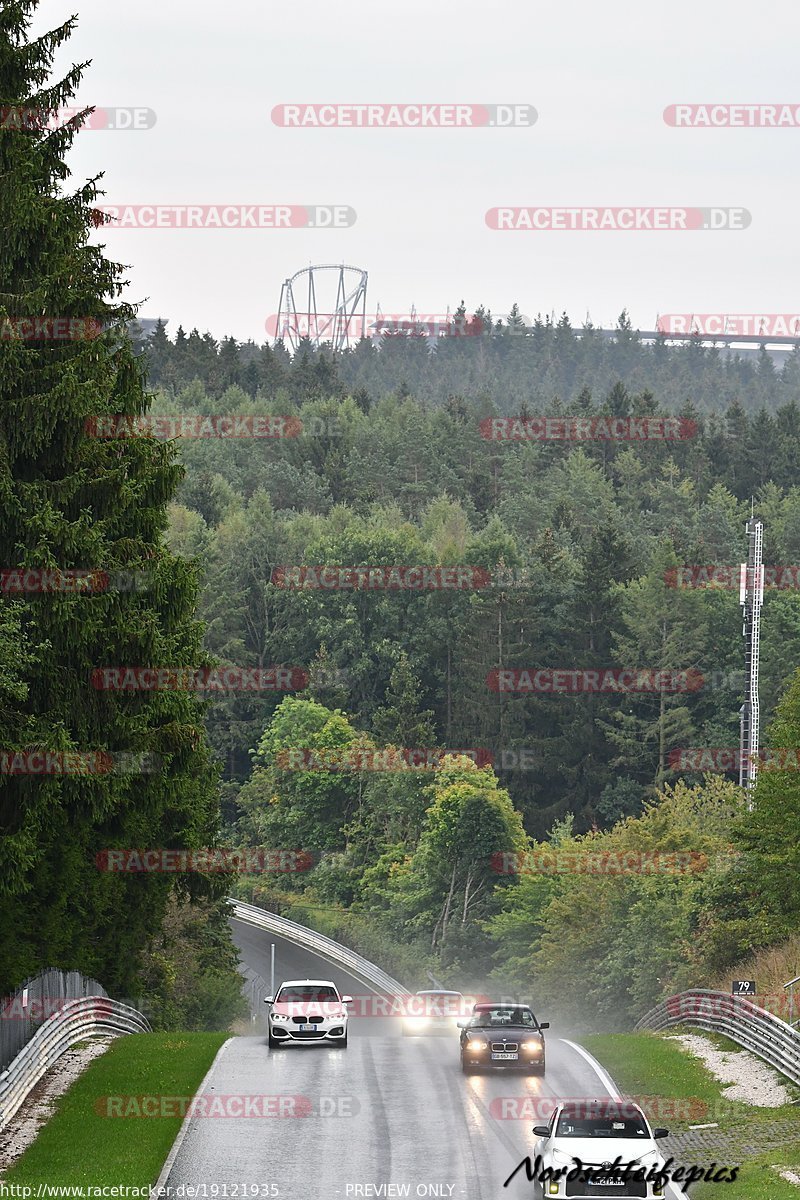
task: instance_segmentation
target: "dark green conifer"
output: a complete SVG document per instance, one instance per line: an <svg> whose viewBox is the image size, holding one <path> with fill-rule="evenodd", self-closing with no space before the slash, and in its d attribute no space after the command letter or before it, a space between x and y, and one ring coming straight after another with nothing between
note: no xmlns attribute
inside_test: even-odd
<svg viewBox="0 0 800 1200"><path fill-rule="evenodd" d="M103 569L126 581L146 579L144 590L111 590L89 595L57 591L12 597L0 590L0 752L36 745L47 749L147 753L158 756L158 770L147 774L0 774L0 995L45 965L77 968L100 979L114 995L131 988L142 946L158 926L175 876L114 874L96 869L95 856L106 847L203 846L212 835L216 819L215 781L202 726L202 706L192 691L103 691L92 686L92 671L107 666L193 666L202 662L201 631L193 617L197 585L193 569L165 549L166 507L181 478L171 447L149 436L103 440L91 434L91 418L107 414L141 415L149 408L141 371L125 331L135 309L121 300L123 268L107 259L94 231L101 223L97 179L71 190L65 158L82 118L58 128L50 121L0 124L0 568ZM0 109L56 110L70 103L86 64L74 66L59 84L48 83L53 56L73 32L74 19L34 40L29 28L38 0L11 0L0 7ZM22 319L74 318L91 337L30 337Z"/></svg>

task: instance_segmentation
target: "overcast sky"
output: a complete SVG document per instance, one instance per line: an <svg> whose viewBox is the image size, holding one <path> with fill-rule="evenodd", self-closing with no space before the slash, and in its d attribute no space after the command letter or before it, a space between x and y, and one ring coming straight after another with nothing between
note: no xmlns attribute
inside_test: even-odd
<svg viewBox="0 0 800 1200"><path fill-rule="evenodd" d="M104 170L107 204L346 204L358 214L351 229L118 229L104 234L110 256L129 264L130 299L144 301L140 315L168 317L173 336L177 325L262 341L284 277L312 263L351 263L369 271L368 312L440 312L464 299L470 311L480 303L501 314L516 300L525 315L566 311L574 323L612 324L625 306L638 328L653 328L658 312L795 312L800 311L797 226L800 129L677 129L666 126L662 110L672 103L800 102L797 54L800 14L796 0L692 0L660 5L627 0L541 4L538 0L405 0L401 3L243 0L135 0L42 0L33 31L38 34L76 12L80 26L56 67L91 58L78 99L85 104L150 107L158 115L155 127L139 132L85 130L77 137L69 160L76 182ZM502 205L664 205L744 207L753 215L749 229L723 232L494 231L484 223L487 209ZM274 105L301 102L509 103L534 105L539 119L531 128L289 129L271 123Z"/></svg>

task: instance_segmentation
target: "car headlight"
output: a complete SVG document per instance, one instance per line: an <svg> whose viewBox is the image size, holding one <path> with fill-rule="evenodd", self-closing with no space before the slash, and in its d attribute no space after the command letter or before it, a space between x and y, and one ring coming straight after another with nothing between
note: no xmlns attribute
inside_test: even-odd
<svg viewBox="0 0 800 1200"><path fill-rule="evenodd" d="M289 1015L282 1014L272 1013L270 1018L274 1021L285 1022L290 1020Z"/></svg>
<svg viewBox="0 0 800 1200"><path fill-rule="evenodd" d="M562 1150L556 1148L552 1152L552 1156L553 1162L559 1166L565 1166L574 1167L575 1163L575 1157Z"/></svg>
<svg viewBox="0 0 800 1200"><path fill-rule="evenodd" d="M522 1043L522 1049L527 1052L534 1053L540 1053L542 1049L542 1044L537 1040L530 1040Z"/></svg>
<svg viewBox="0 0 800 1200"><path fill-rule="evenodd" d="M467 1043L470 1050L484 1051L488 1048L488 1044L485 1040L469 1038Z"/></svg>

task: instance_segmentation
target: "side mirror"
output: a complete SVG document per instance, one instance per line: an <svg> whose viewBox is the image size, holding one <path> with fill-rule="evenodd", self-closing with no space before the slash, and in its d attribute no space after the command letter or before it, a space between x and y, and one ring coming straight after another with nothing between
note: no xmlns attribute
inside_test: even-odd
<svg viewBox="0 0 800 1200"><path fill-rule="evenodd" d="M669 1136L669 1130L665 1128L655 1128L653 1131L653 1135L654 1139L661 1139L665 1138Z"/></svg>
<svg viewBox="0 0 800 1200"><path fill-rule="evenodd" d="M538 1125L534 1126L532 1131L536 1136L541 1137L549 1137L550 1130L548 1126Z"/></svg>
<svg viewBox="0 0 800 1200"><path fill-rule="evenodd" d="M274 1002L274 998L273 996L269 996L264 998L264 1003L268 1005L275 1003Z"/></svg>
<svg viewBox="0 0 800 1200"><path fill-rule="evenodd" d="M342 995L341 998L342 1003L352 1003L354 998L350 995Z"/></svg>
<svg viewBox="0 0 800 1200"><path fill-rule="evenodd" d="M457 1028L462 1029L468 1028L467 1027L467 1022L463 1021L457 1021L456 1024Z"/></svg>
<svg viewBox="0 0 800 1200"><path fill-rule="evenodd" d="M542 1030L549 1029L550 1027L550 1023L549 1021L547 1022L540 1022L539 1025L539 1029Z"/></svg>

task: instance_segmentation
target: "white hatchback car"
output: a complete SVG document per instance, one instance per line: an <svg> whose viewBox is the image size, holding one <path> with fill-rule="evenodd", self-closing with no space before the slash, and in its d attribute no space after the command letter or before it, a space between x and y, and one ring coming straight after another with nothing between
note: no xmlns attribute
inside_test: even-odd
<svg viewBox="0 0 800 1200"><path fill-rule="evenodd" d="M652 1129L640 1107L633 1102L598 1099L565 1101L557 1106L548 1125L536 1126L532 1130L538 1138L534 1152L539 1158L539 1171L548 1176L546 1181L534 1183L534 1197L569 1197L580 1200L586 1197L611 1196L664 1197L668 1194L662 1179L654 1178L665 1163L655 1140L668 1136L668 1130L659 1128ZM629 1163L634 1164L625 1183L622 1174ZM579 1177L575 1177L577 1159L585 1170ZM641 1170L641 1180L633 1178Z"/></svg>
<svg viewBox="0 0 800 1200"><path fill-rule="evenodd" d="M347 1044L347 1030L348 1014L346 1005L352 1002L352 996L340 994L335 984L328 980L297 979L283 982L274 997L264 998L268 1008L268 1045L274 1048L294 1042L324 1042L344 1048Z"/></svg>

